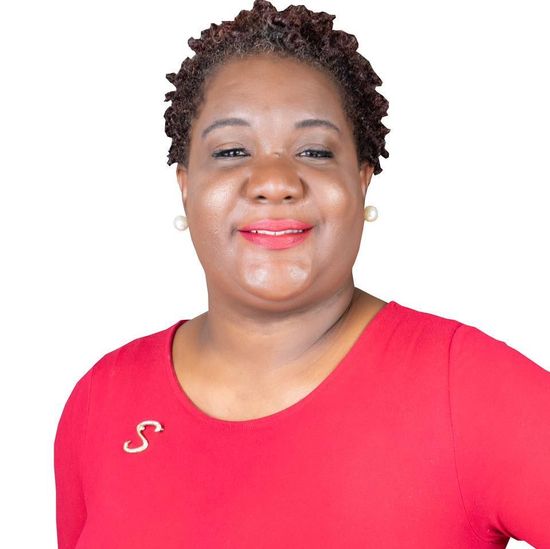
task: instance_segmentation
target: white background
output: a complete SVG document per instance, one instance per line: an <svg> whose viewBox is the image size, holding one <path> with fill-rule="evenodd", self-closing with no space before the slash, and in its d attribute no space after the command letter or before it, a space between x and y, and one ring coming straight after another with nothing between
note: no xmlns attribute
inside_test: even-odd
<svg viewBox="0 0 550 549"><path fill-rule="evenodd" d="M55 498L53 468L53 441L59 415L73 385L103 354L132 339L167 327L181 318L191 318L206 310L206 285L188 233L179 233L171 225L175 215L183 213L173 165L165 164L170 141L164 132L165 93L173 89L164 74L177 71L184 58L192 54L186 39L253 6L250 1L77 1L13 2L1 15L0 49L2 53L0 198L1 278L0 291L2 460L1 475L2 528L0 546L55 548ZM378 89L390 102L387 143L391 158L381 160L384 171L373 179L366 200L380 210L377 222L367 224L354 272L356 285L382 299L470 323L514 347L550 370L548 241L550 90L548 71L549 36L544 1L402 1L366 2L309 0L307 8L336 14L335 27L357 35L361 51L385 83ZM508 547L527 546L512 540ZM280 10L289 4L273 1Z"/></svg>

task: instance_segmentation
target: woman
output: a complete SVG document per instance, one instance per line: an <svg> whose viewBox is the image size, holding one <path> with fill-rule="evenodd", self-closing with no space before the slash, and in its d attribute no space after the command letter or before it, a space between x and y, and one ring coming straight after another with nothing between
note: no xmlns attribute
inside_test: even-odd
<svg viewBox="0 0 550 549"><path fill-rule="evenodd" d="M333 16L294 5L279 13L267 0L255 0L253 8L189 41L196 55L167 77L177 90L167 93L166 132L172 139L168 164L175 163L186 216L177 218L177 228L188 228L208 284L208 311L127 343L103 356L77 383L60 418L55 444L58 540L62 549L218 547L343 547L505 547L509 537L525 540L537 547L550 547L550 374L513 348L467 324L388 302L355 287L352 272L365 222L376 219L376 209L364 203L372 176L381 172L379 156L388 157L385 147L387 100L374 90L382 82L357 50L356 37L332 29Z"/></svg>

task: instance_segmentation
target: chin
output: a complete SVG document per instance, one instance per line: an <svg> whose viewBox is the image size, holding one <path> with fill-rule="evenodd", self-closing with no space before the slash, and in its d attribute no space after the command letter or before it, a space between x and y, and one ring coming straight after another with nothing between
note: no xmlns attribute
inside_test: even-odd
<svg viewBox="0 0 550 549"><path fill-rule="evenodd" d="M285 267L279 266L275 268L266 264L260 264L253 267L249 266L242 274L242 278L241 287L248 293L265 301L280 302L286 302L294 299L304 294L311 285L312 281L311 271L294 263Z"/></svg>

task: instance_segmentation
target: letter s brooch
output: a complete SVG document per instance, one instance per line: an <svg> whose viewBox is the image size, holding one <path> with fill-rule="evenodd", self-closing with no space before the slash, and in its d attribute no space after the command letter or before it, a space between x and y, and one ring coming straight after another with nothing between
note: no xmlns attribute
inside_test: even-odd
<svg viewBox="0 0 550 549"><path fill-rule="evenodd" d="M146 420L137 424L136 429L137 434L142 442L141 446L134 448L130 448L131 440L126 441L123 445L123 450L129 453L136 453L141 452L147 449L150 443L142 433L148 425L155 427L154 432L160 432L164 430L163 426L157 421L153 420Z"/></svg>

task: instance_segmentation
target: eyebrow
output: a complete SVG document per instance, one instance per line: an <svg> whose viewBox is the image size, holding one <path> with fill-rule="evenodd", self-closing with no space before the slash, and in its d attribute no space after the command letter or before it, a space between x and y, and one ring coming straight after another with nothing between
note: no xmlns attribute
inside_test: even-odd
<svg viewBox="0 0 550 549"><path fill-rule="evenodd" d="M232 118L218 119L203 130L202 137L204 139L208 133L217 128L231 125L244 126L250 127L250 123L244 119L232 117ZM340 133L340 129L335 124L328 120L316 118L311 118L309 119L305 119L295 123L294 127L297 129L308 127L324 127L332 129Z"/></svg>

